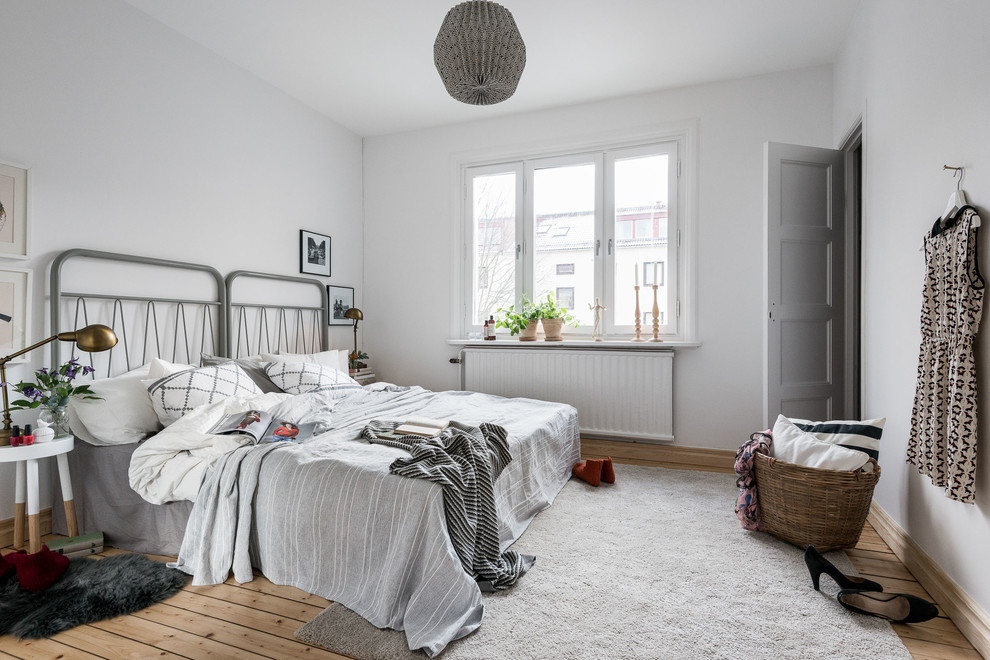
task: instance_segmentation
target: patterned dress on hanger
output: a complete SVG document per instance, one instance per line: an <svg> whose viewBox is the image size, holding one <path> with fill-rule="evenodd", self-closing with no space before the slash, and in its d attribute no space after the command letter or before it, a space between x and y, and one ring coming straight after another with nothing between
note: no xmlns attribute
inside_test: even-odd
<svg viewBox="0 0 990 660"><path fill-rule="evenodd" d="M921 341L917 382L906 461L916 465L921 473L929 476L934 484L945 489L948 498L973 503L975 496L977 433L977 380L974 353L974 336L978 330L982 313L984 281L979 272L976 228L973 224L977 210L965 205L944 230L938 220L925 239L926 274L921 313Z"/></svg>

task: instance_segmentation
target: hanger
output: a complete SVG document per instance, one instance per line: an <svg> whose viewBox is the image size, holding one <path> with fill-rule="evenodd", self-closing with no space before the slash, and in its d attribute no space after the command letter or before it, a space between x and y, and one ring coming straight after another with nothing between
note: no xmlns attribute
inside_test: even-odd
<svg viewBox="0 0 990 660"><path fill-rule="evenodd" d="M966 172L963 167L956 167L943 165L943 170L953 170L952 178L958 177L956 190L949 197L946 208L939 220L940 226L944 228L949 224L959 210L968 204L965 192L961 188L961 184ZM980 227L980 219L978 215L973 218L973 226Z"/></svg>
<svg viewBox="0 0 990 660"><path fill-rule="evenodd" d="M960 186L965 175L965 171L963 167L955 167L947 165L943 165L943 170L953 170L953 179L958 175L956 190L949 197L946 208L937 221L939 227L943 229L950 225L954 220L955 216L961 208L968 205L968 201L964 192ZM972 227L981 227L981 220L979 214L972 217ZM925 240L922 241L918 251L924 251L925 245Z"/></svg>

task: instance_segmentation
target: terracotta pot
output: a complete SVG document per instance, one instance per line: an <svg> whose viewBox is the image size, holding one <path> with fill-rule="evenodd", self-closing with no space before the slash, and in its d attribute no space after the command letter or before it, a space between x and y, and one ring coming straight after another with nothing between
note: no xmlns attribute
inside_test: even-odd
<svg viewBox="0 0 990 660"><path fill-rule="evenodd" d="M554 319L542 319L541 321L545 335L545 341L562 341L562 335L563 319L559 318Z"/></svg>
<svg viewBox="0 0 990 660"><path fill-rule="evenodd" d="M529 322L525 328L520 331L519 336L519 341L535 341L538 327L539 325L539 320L534 320Z"/></svg>

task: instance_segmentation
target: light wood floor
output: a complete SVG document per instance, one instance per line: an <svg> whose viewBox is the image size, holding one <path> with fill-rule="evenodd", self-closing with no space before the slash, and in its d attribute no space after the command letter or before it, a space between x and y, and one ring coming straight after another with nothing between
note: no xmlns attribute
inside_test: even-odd
<svg viewBox="0 0 990 660"><path fill-rule="evenodd" d="M345 657L300 642L293 637L294 631L323 610L329 601L294 588L274 585L259 574L253 582L242 585L230 579L225 584L205 587L188 586L170 599L134 614L68 630L49 639L21 641L9 635L0 637L0 658L107 658L112 659L166 657L205 658L341 658ZM859 573L883 584L887 591L909 593L931 600L930 596L904 567L869 523L856 547L846 552ZM948 618L941 616L926 623L893 626L916 660L953 660L982 658ZM123 551L108 549L101 557ZM162 561L175 558L151 556Z"/></svg>

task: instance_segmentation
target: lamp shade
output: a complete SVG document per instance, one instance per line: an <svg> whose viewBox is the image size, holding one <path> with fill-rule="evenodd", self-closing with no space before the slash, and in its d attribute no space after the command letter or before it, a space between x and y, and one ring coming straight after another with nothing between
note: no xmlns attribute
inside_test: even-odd
<svg viewBox="0 0 990 660"><path fill-rule="evenodd" d="M363 314L361 310L357 308L352 307L344 312L344 317L350 319L357 321L358 320L363 320Z"/></svg>
<svg viewBox="0 0 990 660"><path fill-rule="evenodd" d="M117 344L117 338L114 332L110 327L100 324L93 324L85 327L74 332L74 340L77 346L82 350L88 352L99 352L107 350L111 348Z"/></svg>
<svg viewBox="0 0 990 660"><path fill-rule="evenodd" d="M506 100L514 94L526 63L526 48L512 15L505 7L487 0L471 0L460 3L449 10L441 26L434 45L434 62L447 91L455 100L474 105L490 105Z"/></svg>

